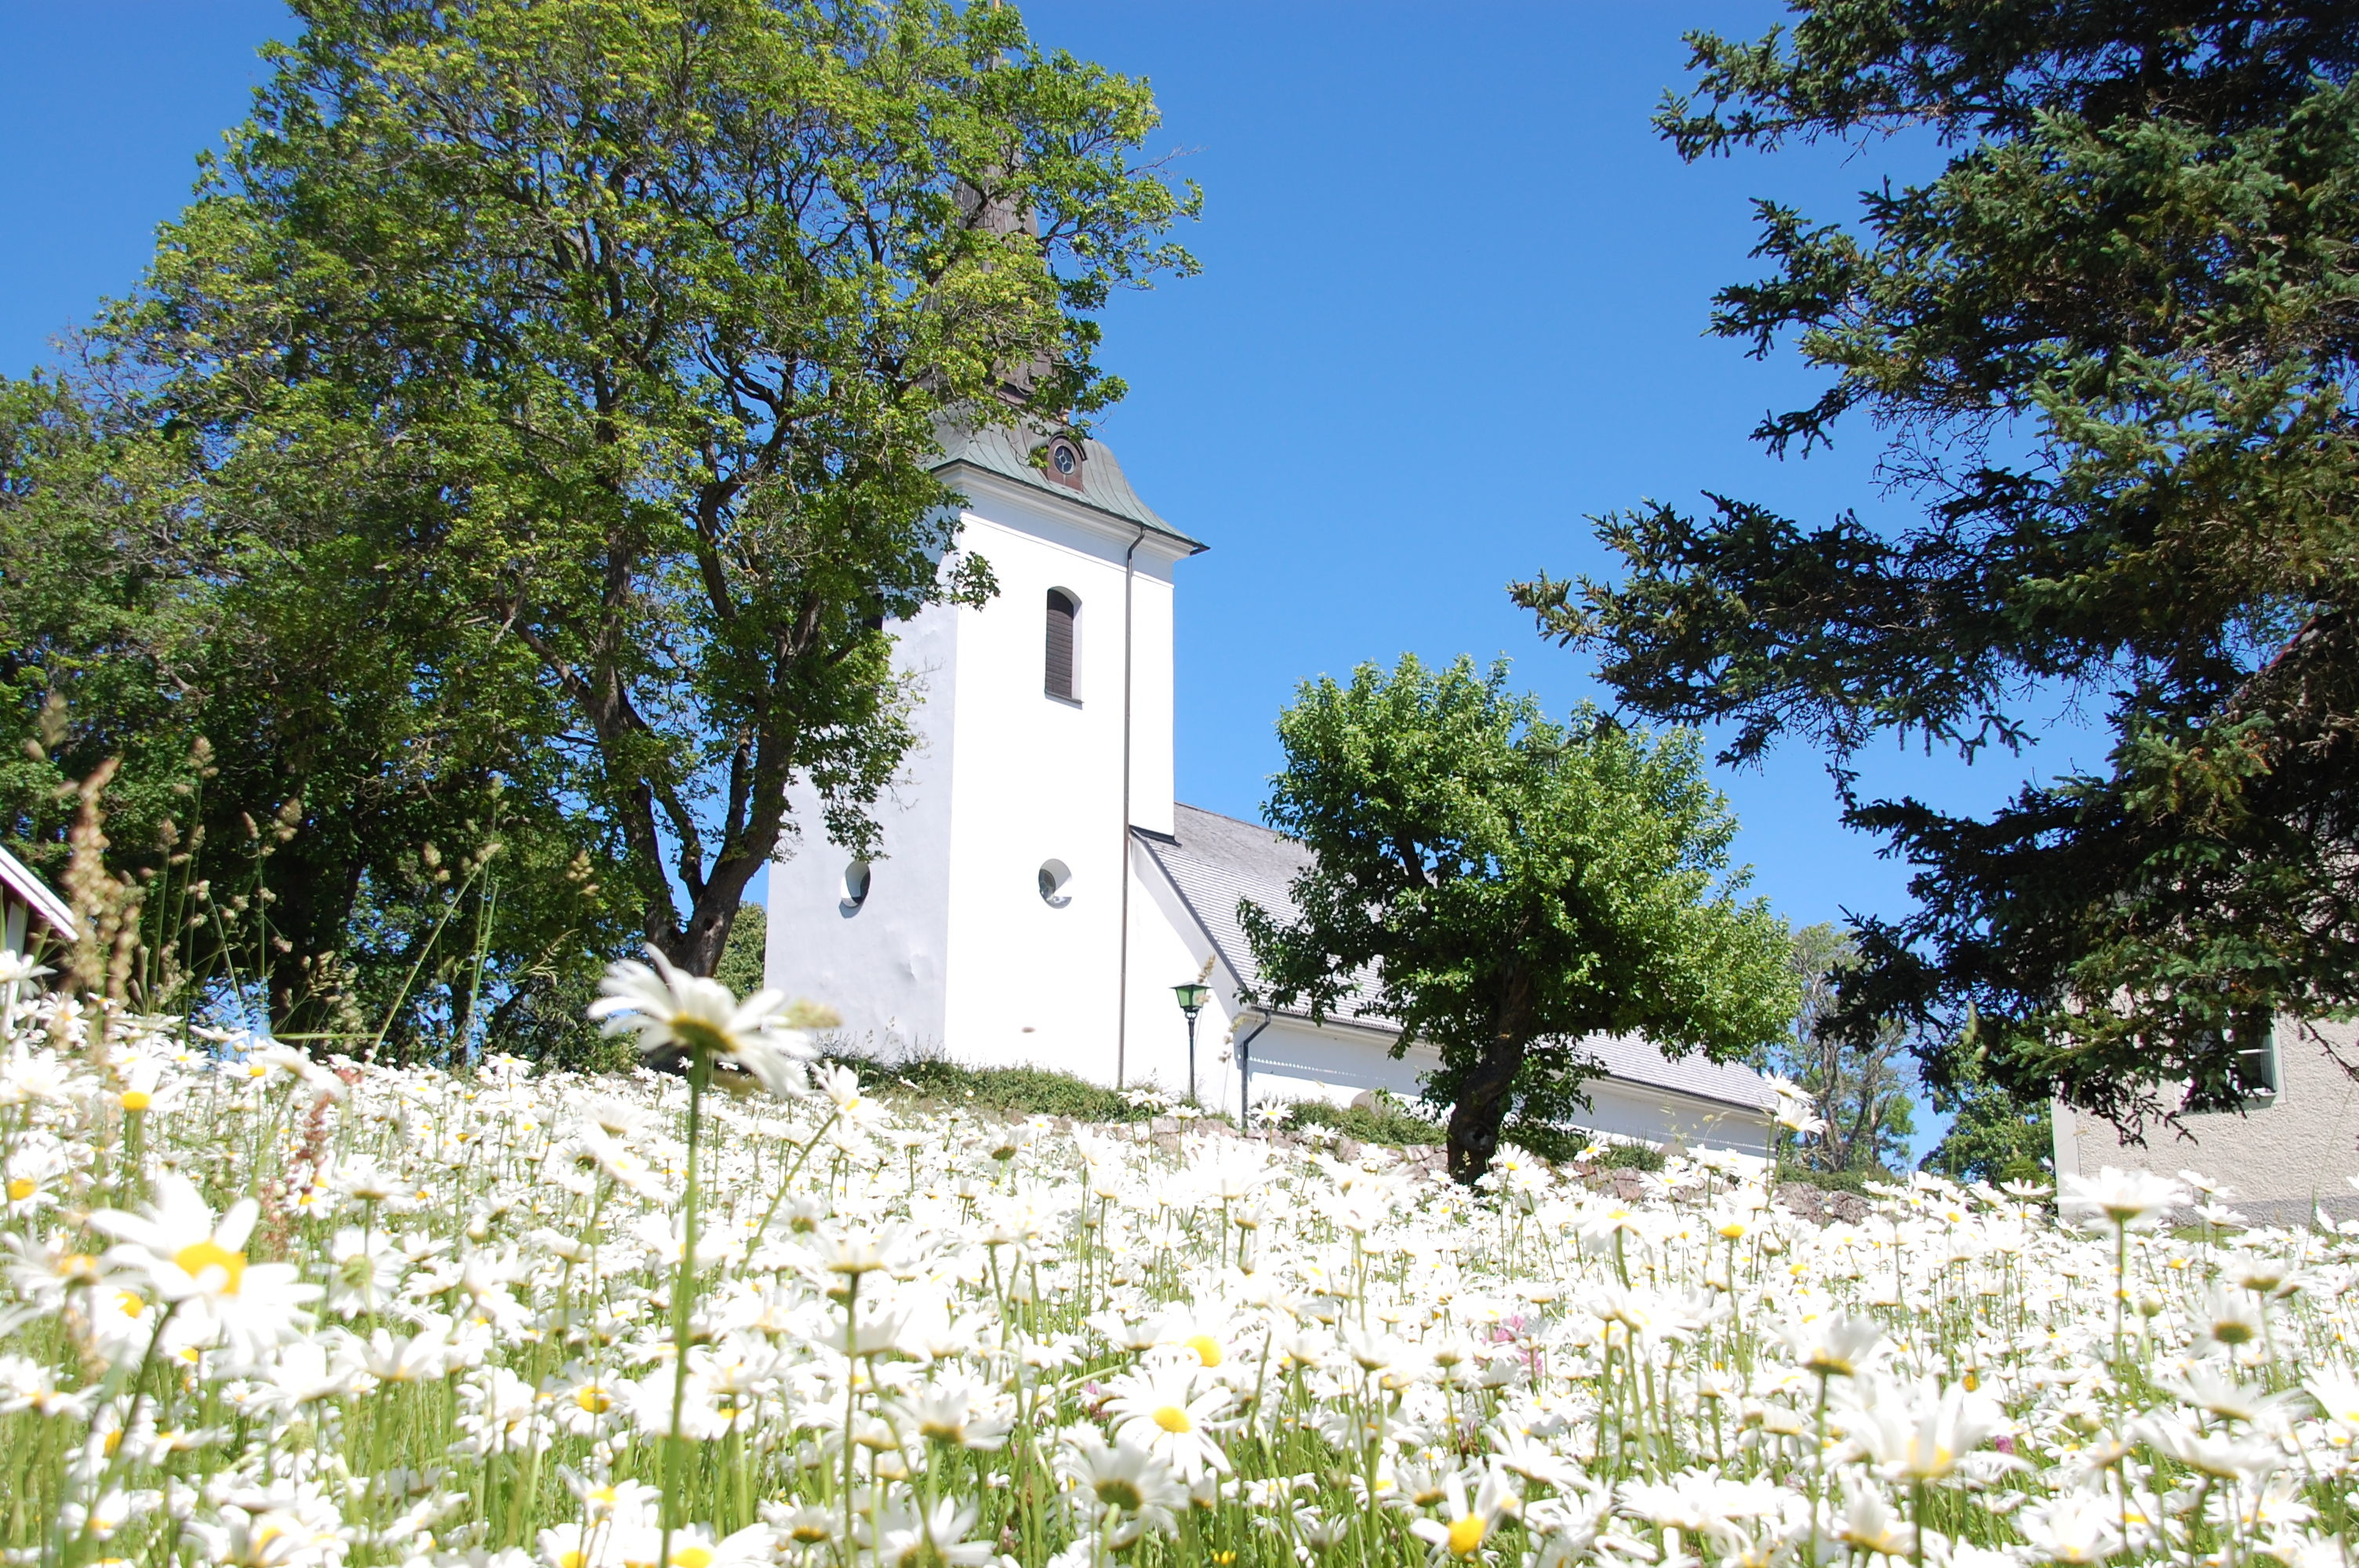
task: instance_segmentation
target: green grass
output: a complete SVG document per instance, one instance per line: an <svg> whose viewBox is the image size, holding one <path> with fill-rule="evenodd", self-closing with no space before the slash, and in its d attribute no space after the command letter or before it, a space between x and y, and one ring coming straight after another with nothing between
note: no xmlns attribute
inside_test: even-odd
<svg viewBox="0 0 2359 1568"><path fill-rule="evenodd" d="M977 1068L939 1059L915 1059L893 1064L842 1056L870 1087L894 1098L990 1109L1015 1116L1050 1116L1093 1122L1139 1122L1153 1117L1153 1109L1133 1104L1118 1092L1063 1072L1031 1066Z"/></svg>

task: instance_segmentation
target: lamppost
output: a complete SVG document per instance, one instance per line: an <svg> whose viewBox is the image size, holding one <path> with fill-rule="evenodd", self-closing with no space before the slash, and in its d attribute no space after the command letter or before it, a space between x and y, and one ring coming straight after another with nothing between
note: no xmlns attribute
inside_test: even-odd
<svg viewBox="0 0 2359 1568"><path fill-rule="evenodd" d="M1193 1104L1197 1098L1196 1059L1197 1020L1210 995L1210 987L1195 980L1174 986L1172 989L1187 1022L1189 1044L1188 1051L1189 1083L1187 1098Z"/></svg>

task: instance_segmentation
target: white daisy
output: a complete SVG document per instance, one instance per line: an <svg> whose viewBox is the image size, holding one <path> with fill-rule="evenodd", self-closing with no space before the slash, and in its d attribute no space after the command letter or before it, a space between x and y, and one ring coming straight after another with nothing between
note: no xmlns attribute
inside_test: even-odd
<svg viewBox="0 0 2359 1568"><path fill-rule="evenodd" d="M92 1226L118 1238L107 1257L115 1265L143 1275L155 1296L178 1305L181 1324L212 1325L250 1359L299 1332L301 1304L321 1294L321 1287L302 1281L293 1263L251 1263L244 1248L260 1210L252 1197L234 1203L216 1223L212 1211L188 1178L170 1172L158 1178L156 1201L136 1215L109 1209L92 1216Z"/></svg>
<svg viewBox="0 0 2359 1568"><path fill-rule="evenodd" d="M679 970L658 949L648 948L654 967L630 960L615 961L601 982L601 998L589 1008L590 1018L603 1021L608 1034L636 1033L642 1054L658 1063L682 1055L727 1062L749 1073L779 1097L788 1097L805 1088L802 1065L817 1054L809 1034L787 1025L788 1001L777 991L762 989L740 1003L721 982Z"/></svg>

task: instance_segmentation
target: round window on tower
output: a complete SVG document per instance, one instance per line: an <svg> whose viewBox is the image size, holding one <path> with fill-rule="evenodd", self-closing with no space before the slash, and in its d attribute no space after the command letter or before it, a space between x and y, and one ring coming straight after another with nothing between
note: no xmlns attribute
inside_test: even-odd
<svg viewBox="0 0 2359 1568"><path fill-rule="evenodd" d="M870 864L863 860L855 860L848 865L843 872L840 905L846 914L858 911L867 900L872 887L872 870Z"/></svg>
<svg viewBox="0 0 2359 1568"><path fill-rule="evenodd" d="M1060 860L1052 859L1042 863L1038 873L1038 890L1042 900L1053 908L1065 908L1071 903L1070 885L1071 875L1070 868Z"/></svg>
<svg viewBox="0 0 2359 1568"><path fill-rule="evenodd" d="M1049 479L1065 487L1079 490L1082 484L1081 470L1085 456L1077 443L1068 438L1056 437L1048 443L1046 457Z"/></svg>

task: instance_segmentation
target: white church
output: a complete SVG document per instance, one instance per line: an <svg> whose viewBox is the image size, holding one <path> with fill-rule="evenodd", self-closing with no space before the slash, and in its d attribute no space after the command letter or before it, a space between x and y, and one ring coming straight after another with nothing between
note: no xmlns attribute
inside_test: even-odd
<svg viewBox="0 0 2359 1568"><path fill-rule="evenodd" d="M1256 970L1235 915L1241 898L1281 913L1307 851L1261 827L1177 803L1174 797L1174 606L1179 565L1204 549L1142 502L1103 442L1001 427L951 439L940 471L966 499L961 547L988 559L1002 591L984 607L933 606L897 629L897 661L920 682L919 744L880 812L887 859L853 862L813 833L769 869L767 973L771 987L823 1000L842 1015L846 1046L885 1059L937 1054L972 1065L1039 1065L1117 1087L1153 1087L1235 1113L1266 1101L1321 1097L1341 1103L1375 1088L1412 1098L1436 1057L1420 1044L1393 1056L1398 1032L1379 1017L1308 1015L1245 1003ZM1642 1041L1600 1037L1585 1043L1610 1072L1590 1085L1589 1129L1607 1137L1767 1152L1772 1098L1757 1074L1692 1056L1674 1062ZM1174 989L1204 978L1190 1081L1190 1028ZM817 821L814 800L797 798L801 821Z"/></svg>

